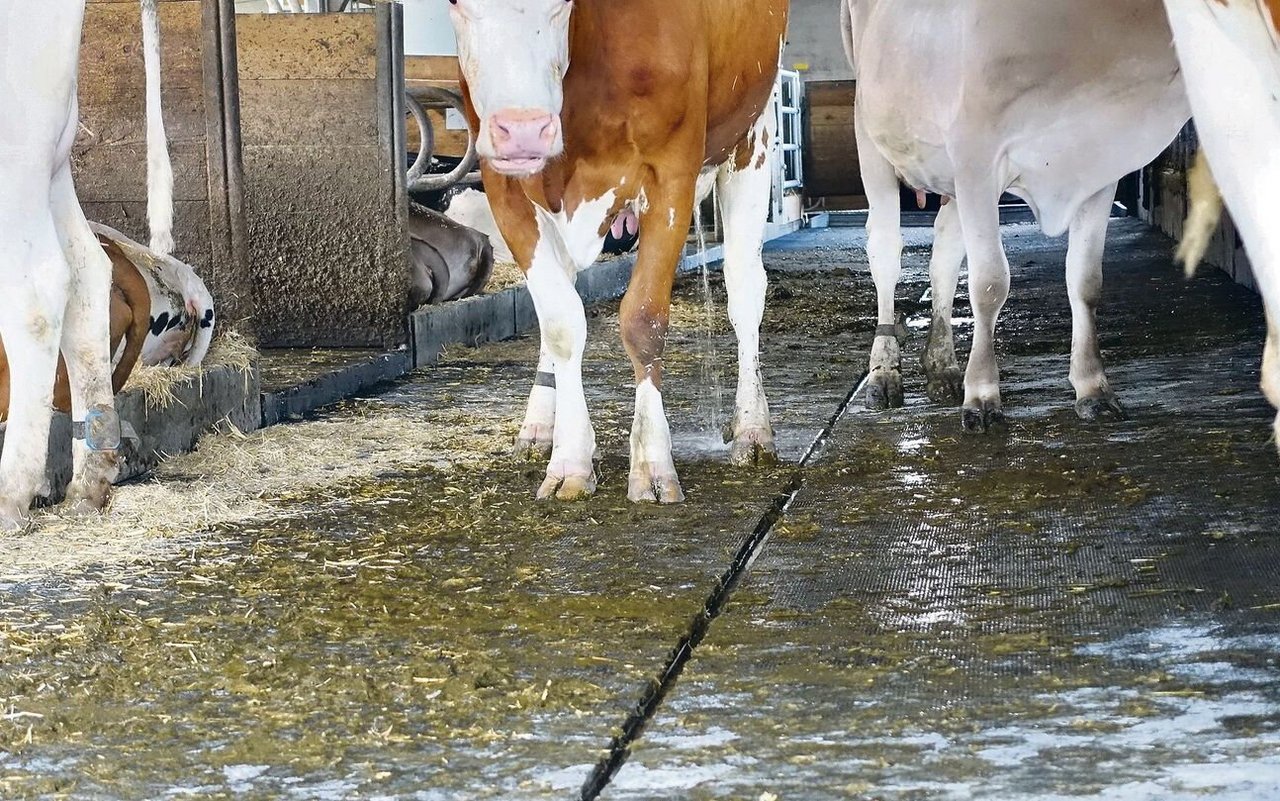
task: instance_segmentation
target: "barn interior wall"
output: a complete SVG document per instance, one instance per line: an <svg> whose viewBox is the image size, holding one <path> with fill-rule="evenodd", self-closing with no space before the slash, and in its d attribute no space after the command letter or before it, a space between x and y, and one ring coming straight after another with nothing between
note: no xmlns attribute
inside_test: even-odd
<svg viewBox="0 0 1280 801"><path fill-rule="evenodd" d="M242 130L250 259L260 313L256 328L263 346L393 347L404 343L408 282L404 141L403 110L403 72L399 66L399 7L382 3L376 14L243 15L237 16Z"/></svg>
<svg viewBox="0 0 1280 801"><path fill-rule="evenodd" d="M829 209L866 208L865 191L862 186L854 138L853 109L855 82L844 51L839 24L839 0L792 0L788 37L782 60L783 67L801 72L806 86L805 115L805 195L810 203L818 203Z"/></svg>
<svg viewBox="0 0 1280 801"><path fill-rule="evenodd" d="M1143 171L1140 212L1142 218L1175 239L1181 238L1188 207L1187 183L1186 175L1195 155L1198 145L1193 125L1189 124L1165 153ZM1251 267L1241 239L1228 215L1224 214L1222 221L1212 239L1205 257L1207 263L1226 272L1243 285L1257 289Z"/></svg>
<svg viewBox="0 0 1280 801"><path fill-rule="evenodd" d="M232 12L231 0L160 0L162 100L175 176L175 256L194 266L213 294L222 320L234 322L251 316L244 260L238 141L226 132L228 115L234 116L234 91L228 98L225 30ZM139 3L135 0L88 0L82 41L79 92L81 124L73 152L73 168L78 192L87 216L144 243L149 237L147 217L145 90Z"/></svg>

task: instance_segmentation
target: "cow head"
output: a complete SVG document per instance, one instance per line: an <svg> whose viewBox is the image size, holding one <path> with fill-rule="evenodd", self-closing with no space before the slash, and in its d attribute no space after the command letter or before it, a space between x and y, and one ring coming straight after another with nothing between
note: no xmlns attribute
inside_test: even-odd
<svg viewBox="0 0 1280 801"><path fill-rule="evenodd" d="M569 62L569 23L574 4L573 0L448 0L457 37L460 63L472 104L481 124L477 136L477 152L499 173L523 176L535 174L564 149L560 117L563 100L563 81Z"/></svg>

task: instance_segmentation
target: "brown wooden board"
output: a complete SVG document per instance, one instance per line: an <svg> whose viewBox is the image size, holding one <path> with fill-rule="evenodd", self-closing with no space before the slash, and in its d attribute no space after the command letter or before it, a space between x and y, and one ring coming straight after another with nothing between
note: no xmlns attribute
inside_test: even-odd
<svg viewBox="0 0 1280 801"><path fill-rule="evenodd" d="M812 198L831 196L860 196L865 194L860 175L854 134L853 109L855 81L814 81L806 84L806 104L805 193Z"/></svg>

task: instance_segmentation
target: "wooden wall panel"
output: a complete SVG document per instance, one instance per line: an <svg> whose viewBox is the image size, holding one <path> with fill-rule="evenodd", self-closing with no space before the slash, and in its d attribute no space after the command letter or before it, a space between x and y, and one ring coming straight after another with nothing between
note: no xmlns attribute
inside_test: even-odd
<svg viewBox="0 0 1280 801"><path fill-rule="evenodd" d="M455 92L459 90L459 65L456 56L407 56L406 61L406 85L411 89L415 86L432 86L450 89ZM468 141L467 130L448 130L444 112L428 109L428 115L432 120L436 141L435 154L460 158L465 155ZM416 124L410 121L407 128L408 135L407 148L416 153L419 146L419 137Z"/></svg>
<svg viewBox="0 0 1280 801"><path fill-rule="evenodd" d="M865 195L860 175L854 134L853 107L855 92L855 81L810 81L806 85L805 194L810 198L843 198L849 201L843 205L857 205L856 199Z"/></svg>
<svg viewBox="0 0 1280 801"><path fill-rule="evenodd" d="M404 189L404 129L394 121L403 113L403 76L398 65L400 7L383 3L375 14L240 15L237 19L241 124L250 263L259 314L256 329L261 343L268 346L394 346L404 343L408 281L407 201Z"/></svg>
<svg viewBox="0 0 1280 801"><path fill-rule="evenodd" d="M224 131L228 116L234 117L234 75L226 75L226 19L234 15L231 0L159 0L162 49L162 103L175 173L175 256L192 264L209 286L224 322L245 322L252 312L236 302L247 295L244 261L237 137ZM148 239L146 204L145 85L139 0L88 0L81 50L79 90L81 126L72 157L78 192L87 215L144 242Z"/></svg>

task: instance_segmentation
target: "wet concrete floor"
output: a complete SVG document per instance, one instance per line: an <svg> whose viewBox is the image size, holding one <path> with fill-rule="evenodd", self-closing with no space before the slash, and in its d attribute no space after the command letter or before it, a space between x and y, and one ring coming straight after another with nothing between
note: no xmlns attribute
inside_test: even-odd
<svg viewBox="0 0 1280 801"><path fill-rule="evenodd" d="M1212 272L1186 284L1169 262L1170 242L1127 220L1114 223L1101 331L1113 383L1133 412L1130 422L1086 425L1075 420L1066 376L1069 335L1061 247L1020 226L1006 231L1016 278L1000 336L1008 426L987 436L961 435L958 410L928 405L916 362L924 331L916 327L904 354L909 407L888 413L854 409L839 422L788 515L603 798L886 799L1280 797L1280 462L1268 440L1270 412L1256 388L1263 328L1257 299ZM633 390L617 336L616 305L592 310L586 385L603 456L599 494L580 505L534 504L542 467L506 458L534 370L536 340L452 353L443 365L327 413L316 427L393 414L467 442L467 459L431 457L405 468L268 499L278 514L208 532L171 532L168 555L0 585L0 798L573 798L737 548L793 473L791 466L744 472L727 468L716 430L731 408L734 351L720 297L708 318L696 281L684 282L675 310L666 396L688 503L671 509L626 503L626 445ZM772 278L763 363L784 458L797 459L866 367L874 298L857 231L803 232L770 248ZM922 320L927 232L915 233L899 303Z"/></svg>

